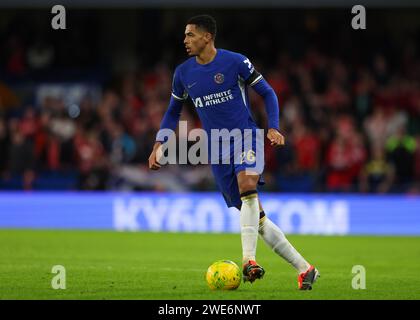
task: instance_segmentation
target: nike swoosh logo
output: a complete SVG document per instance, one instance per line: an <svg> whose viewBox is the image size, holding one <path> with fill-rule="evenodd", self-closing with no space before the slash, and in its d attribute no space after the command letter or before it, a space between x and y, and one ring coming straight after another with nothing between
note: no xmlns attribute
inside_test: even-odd
<svg viewBox="0 0 420 320"><path fill-rule="evenodd" d="M195 82L186 86L189 88L189 89L193 87L193 86L197 84L197 82Z"/></svg>

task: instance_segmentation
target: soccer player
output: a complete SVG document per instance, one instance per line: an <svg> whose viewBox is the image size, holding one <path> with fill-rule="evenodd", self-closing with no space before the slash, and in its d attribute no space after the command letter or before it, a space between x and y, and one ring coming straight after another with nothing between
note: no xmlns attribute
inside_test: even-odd
<svg viewBox="0 0 420 320"><path fill-rule="evenodd" d="M166 140L161 133L166 129L175 130L179 120L183 103L189 96L194 103L203 127L211 137L211 129L239 129L242 134L247 129L254 133L258 128L252 117L246 87L250 86L264 99L268 120L268 128L267 137L273 146L282 146L286 142L279 130L279 110L277 98L272 88L253 66L248 58L240 54L215 47L216 22L212 16L202 15L192 18L186 23L184 43L189 59L177 67L174 74L171 100L162 121L153 150L149 158L149 169L156 170L161 169L159 150ZM273 251L290 263L298 272L298 289L309 291L319 275L318 270L308 263L287 240L284 234L265 214L258 198L257 185L263 183L262 176L263 166L251 163L264 152L260 141L253 137L251 142L241 154L241 160L236 162L238 154L230 155L230 163L212 163L211 167L218 187L223 195L228 207L235 207L240 210L241 239L243 254L243 280L252 282L263 277L265 271L256 261L256 252L258 233ZM246 144L242 140L242 148ZM211 154L212 161L215 154Z"/></svg>

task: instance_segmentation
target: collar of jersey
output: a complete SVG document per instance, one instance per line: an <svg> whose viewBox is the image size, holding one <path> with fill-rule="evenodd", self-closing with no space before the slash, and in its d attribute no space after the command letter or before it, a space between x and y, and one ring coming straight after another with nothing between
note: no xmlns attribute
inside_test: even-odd
<svg viewBox="0 0 420 320"><path fill-rule="evenodd" d="M196 65L204 67L208 67L209 66L215 61L219 54L220 49L216 49L216 54L212 61L208 62L210 63L202 64L198 63L196 57L194 60L196 64Z"/></svg>

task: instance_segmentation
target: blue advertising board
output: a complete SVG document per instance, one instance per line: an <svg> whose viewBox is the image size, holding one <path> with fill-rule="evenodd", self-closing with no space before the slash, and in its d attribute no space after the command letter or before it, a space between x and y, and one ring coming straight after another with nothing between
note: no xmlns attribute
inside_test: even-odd
<svg viewBox="0 0 420 320"><path fill-rule="evenodd" d="M79 193L75 192L59 193L22 193L6 192L0 194L0 228L63 229L103 229L123 231L209 232L224 232L235 233L239 232L239 214L236 208L227 208L220 193L155 193L149 192L127 193L93 193L89 192ZM260 196L267 216L287 234L345 235L350 234L388 235L420 235L420 196L380 196L305 194L291 194L261 193Z"/></svg>

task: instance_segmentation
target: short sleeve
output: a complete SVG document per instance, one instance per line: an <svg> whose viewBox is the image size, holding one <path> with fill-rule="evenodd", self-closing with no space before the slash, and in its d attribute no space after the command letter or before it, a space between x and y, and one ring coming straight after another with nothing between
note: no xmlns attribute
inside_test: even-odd
<svg viewBox="0 0 420 320"><path fill-rule="evenodd" d="M181 76L179 68L176 68L175 72L174 73L172 85L172 96L176 99L182 101L186 100L188 96L188 94L185 89L183 85L181 80Z"/></svg>
<svg viewBox="0 0 420 320"><path fill-rule="evenodd" d="M249 58L246 57L238 54L238 58L240 59L239 64L239 68L238 72L240 77L248 84L252 86L260 80L262 79L262 75L256 71L254 67Z"/></svg>

